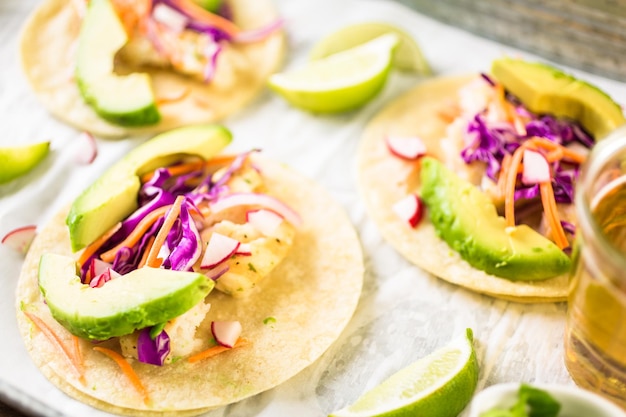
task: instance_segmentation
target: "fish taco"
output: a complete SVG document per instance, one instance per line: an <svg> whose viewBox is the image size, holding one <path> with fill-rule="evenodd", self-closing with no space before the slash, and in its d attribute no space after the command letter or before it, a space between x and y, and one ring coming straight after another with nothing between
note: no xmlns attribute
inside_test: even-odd
<svg viewBox="0 0 626 417"><path fill-rule="evenodd" d="M548 302L566 300L572 243L577 229L572 197L580 169L592 144L625 121L621 108L607 95L595 87L548 65L509 58L493 61L490 73L439 78L424 81L381 111L366 127L358 153L358 183L368 211L386 240L411 262L438 277L480 293L521 302Z"/></svg>
<svg viewBox="0 0 626 417"><path fill-rule="evenodd" d="M175 129L142 144L109 169L71 204L39 231L27 254L17 288L17 316L21 335L34 362L48 379L73 398L109 412L127 415L194 415L247 398L280 384L314 362L335 341L352 316L359 299L364 271L361 248L355 231L342 207L320 186L287 166L262 157L257 150L234 154L221 151L230 141L230 133L221 126L202 125Z"/></svg>
<svg viewBox="0 0 626 417"><path fill-rule="evenodd" d="M23 28L20 49L23 69L29 83L40 100L53 115L69 124L97 135L115 137L148 132L158 132L189 124L215 122L242 108L262 90L268 77L281 66L286 46L281 20L271 0L234 0L212 1L188 0L45 0L33 13Z"/></svg>

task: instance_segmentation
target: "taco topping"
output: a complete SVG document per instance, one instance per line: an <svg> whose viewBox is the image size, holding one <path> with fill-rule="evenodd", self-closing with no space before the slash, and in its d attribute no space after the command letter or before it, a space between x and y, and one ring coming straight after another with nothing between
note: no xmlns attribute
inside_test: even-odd
<svg viewBox="0 0 626 417"><path fill-rule="evenodd" d="M158 169L142 177L143 183L138 195L139 204L137 210L86 248L79 258L81 282L95 288L106 286L108 282L132 271L146 267L153 267L178 271L194 271L203 273L214 281L217 289L236 296L243 295L282 261L291 246L300 218L296 212L280 200L264 193L262 172L257 169L249 158L251 151L234 156L220 157L207 161L188 161ZM210 309L210 304L201 302L183 314L159 326L150 326L118 338L123 357L135 358L142 362L161 365L180 357L187 357L200 351L205 343L194 335ZM221 321L212 323L211 330L217 344L229 348L236 346L242 331L239 321Z"/></svg>
<svg viewBox="0 0 626 417"><path fill-rule="evenodd" d="M507 93L501 84L485 73L459 90L457 103L451 107L455 113L453 117L446 111L446 119L449 123L446 132L446 137L441 140L445 164L461 177L482 190L505 216L508 226L529 222L544 235L552 240L562 249L570 246L571 235L576 223L568 207L573 203L574 184L578 176L580 166L595 140L576 121L547 114L533 114L515 97ZM405 149L414 147L407 138L404 143L395 145L387 138L387 144L392 154L408 160ZM537 225L535 206L540 201L544 211Z"/></svg>

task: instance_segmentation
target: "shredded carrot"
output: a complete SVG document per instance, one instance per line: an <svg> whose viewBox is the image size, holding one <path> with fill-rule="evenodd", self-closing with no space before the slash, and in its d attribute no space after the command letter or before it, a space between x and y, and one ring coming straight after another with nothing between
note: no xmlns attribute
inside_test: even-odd
<svg viewBox="0 0 626 417"><path fill-rule="evenodd" d="M143 267L146 263L147 258L149 251L153 244L155 239L155 236L151 236L147 243L146 247L138 265L137 268L139 268Z"/></svg>
<svg viewBox="0 0 626 417"><path fill-rule="evenodd" d="M564 152L562 147L560 147L550 151L546 154L544 155L548 163L552 163L561 160L564 156Z"/></svg>
<svg viewBox="0 0 626 417"><path fill-rule="evenodd" d="M129 380L133 386L137 391L144 399L144 403L149 404L149 395L147 390L134 370L130 364L123 356L116 352L110 349L98 346L94 346L93 350L100 352L104 354L116 362L116 363Z"/></svg>
<svg viewBox="0 0 626 417"><path fill-rule="evenodd" d="M172 176L181 175L205 168L205 167L217 165L227 164L231 162L235 159L236 155L221 155L205 161L198 161L186 162L168 167L167 169ZM141 176L141 182L145 183L149 181L153 178L155 171L151 171Z"/></svg>
<svg viewBox="0 0 626 417"><path fill-rule="evenodd" d="M179 91L178 94L174 94L167 96L161 96L156 98L155 100L157 105L160 105L174 103L179 101L186 97L190 92L190 88L186 88Z"/></svg>
<svg viewBox="0 0 626 417"><path fill-rule="evenodd" d="M562 226L560 222L553 190L552 185L550 181L548 181L539 183L542 203L550 229L551 229L553 238L557 246L561 249L568 247L569 243Z"/></svg>
<svg viewBox="0 0 626 417"><path fill-rule="evenodd" d="M505 196L505 188L507 173L509 169L511 161L511 154L505 153L501 163L500 171L497 182L497 189L500 196Z"/></svg>
<svg viewBox="0 0 626 417"><path fill-rule="evenodd" d="M525 146L520 146L515 151L512 157L506 173L504 190L505 216L507 226L515 226L515 206L514 199L515 187L517 180L518 171L521 165L521 163Z"/></svg>
<svg viewBox="0 0 626 417"><path fill-rule="evenodd" d="M85 263L94 253L118 231L121 227L121 222L119 222L96 240L86 247L81 254L77 262L81 269Z"/></svg>
<svg viewBox="0 0 626 417"><path fill-rule="evenodd" d="M158 219L164 215L171 206L172 205L159 207L148 214L142 219L128 236L121 242L113 248L99 255L101 259L106 262L113 262L118 251L123 247L132 247L144 236L146 232Z"/></svg>
<svg viewBox="0 0 626 417"><path fill-rule="evenodd" d="M203 351L189 357L187 362L194 363L204 359L209 358L223 352L249 344L248 340L243 338L239 338L236 342L234 346L231 348L220 345L216 345L209 348Z"/></svg>
<svg viewBox="0 0 626 417"><path fill-rule="evenodd" d="M83 359L82 352L80 346L80 339L78 336L72 335L73 352L76 362L81 364L83 363Z"/></svg>
<svg viewBox="0 0 626 417"><path fill-rule="evenodd" d="M59 335L56 334L53 329L46 324L45 321L40 318L36 315L26 311L22 311L31 321L44 335L55 347L70 364L72 368L76 373L81 384L85 385L86 383L83 364L79 359L78 355L72 353L63 342Z"/></svg>
<svg viewBox="0 0 626 417"><path fill-rule="evenodd" d="M189 14L199 21L216 27L222 30L231 36L237 35L241 30L232 22L218 15L212 13L190 0L178 0L177 4Z"/></svg>
<svg viewBox="0 0 626 417"><path fill-rule="evenodd" d="M180 213L180 210L185 197L181 195L176 198L176 199L166 216L164 222L156 236L155 240L149 250L145 263L146 266L153 267L160 267L161 262L157 256L166 239L169 232L173 226Z"/></svg>
<svg viewBox="0 0 626 417"><path fill-rule="evenodd" d="M563 153L563 157L561 158L566 158L574 162L579 164L585 162L586 156L565 147L561 145L544 138L534 137L530 139L524 144L533 145L548 151L553 151L559 149L561 149Z"/></svg>

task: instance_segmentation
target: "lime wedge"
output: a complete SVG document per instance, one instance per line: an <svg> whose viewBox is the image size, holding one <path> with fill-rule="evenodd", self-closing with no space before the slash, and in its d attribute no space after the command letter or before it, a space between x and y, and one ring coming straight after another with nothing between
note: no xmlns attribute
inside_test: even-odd
<svg viewBox="0 0 626 417"><path fill-rule="evenodd" d="M400 39L394 34L386 34L361 45L310 63L306 67L289 72L275 74L270 77L269 82L270 87L285 98L291 104L306 110L319 113L334 113L347 111L355 109L363 105L377 95L384 85L391 67L391 60L392 52Z"/></svg>
<svg viewBox="0 0 626 417"><path fill-rule="evenodd" d="M476 387L478 376L478 364L472 342L473 338L471 329L467 329L466 334L427 356L405 367L371 390L362 395L352 405L332 413L330 417L418 416L439 417L456 417L470 401Z"/></svg>
<svg viewBox="0 0 626 417"><path fill-rule="evenodd" d="M42 161L49 151L50 142L42 142L23 146L7 147L0 148L0 184L5 183L25 174Z"/></svg>
<svg viewBox="0 0 626 417"><path fill-rule="evenodd" d="M328 35L322 39L315 45L310 54L310 60L317 60L328 56L354 47L387 33L394 33L399 37L400 41L398 46L394 52L392 63L398 70L416 72L425 75L431 75L432 71L419 46L413 37L405 31L391 24L380 22L365 22L344 27Z"/></svg>

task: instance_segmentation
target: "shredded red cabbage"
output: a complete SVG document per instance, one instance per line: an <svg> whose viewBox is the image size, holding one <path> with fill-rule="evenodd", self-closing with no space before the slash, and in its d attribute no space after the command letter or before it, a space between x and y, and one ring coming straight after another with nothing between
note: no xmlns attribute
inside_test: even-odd
<svg viewBox="0 0 626 417"><path fill-rule="evenodd" d="M533 137L542 137L564 146L577 142L587 148L591 148L595 140L575 121L546 114L536 115L531 112L520 103L518 99L507 93L506 99L515 106L515 110L518 114L531 119L526 125L524 134L518 133L514 127L507 123L487 121L484 111L477 114L468 124L466 131L469 144L461 152L461 156L468 165L476 160L486 164L486 175L492 180L496 182L505 154L511 154L525 141ZM552 182L556 201L560 203L573 203L574 184L579 172L579 165L572 163L562 163L558 161L552 164L553 176ZM539 190L537 186L528 187L519 185L515 192L515 199L533 199L539 197ZM482 78L493 87L495 83L487 74L481 74Z"/></svg>
<svg viewBox="0 0 626 417"><path fill-rule="evenodd" d="M170 351L170 339L165 330L161 330L154 339L151 336L151 328L149 327L141 330L138 337L137 346L138 359L140 362L159 366L163 365Z"/></svg>

